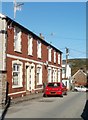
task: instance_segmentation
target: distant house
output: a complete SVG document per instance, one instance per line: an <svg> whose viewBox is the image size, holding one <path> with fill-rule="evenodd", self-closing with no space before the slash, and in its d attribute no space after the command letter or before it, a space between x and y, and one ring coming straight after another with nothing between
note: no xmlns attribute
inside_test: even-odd
<svg viewBox="0 0 88 120"><path fill-rule="evenodd" d="M73 84L76 86L81 85L85 85L87 82L87 74L81 69L79 69L72 77Z"/></svg>
<svg viewBox="0 0 88 120"><path fill-rule="evenodd" d="M71 68L70 64L67 64L67 68L65 63L62 64L62 65L62 82L66 85L68 90L70 90L71 78L70 80L71 76Z"/></svg>

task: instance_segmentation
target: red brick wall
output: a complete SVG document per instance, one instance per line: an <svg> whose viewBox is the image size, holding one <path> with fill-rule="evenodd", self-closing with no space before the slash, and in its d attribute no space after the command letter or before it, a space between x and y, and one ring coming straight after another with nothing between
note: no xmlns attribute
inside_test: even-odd
<svg viewBox="0 0 88 120"><path fill-rule="evenodd" d="M27 33L23 33L22 31L22 37L21 35L22 39L22 43L21 41L22 45L22 52L20 53L14 51L14 30L12 29L13 30L8 30L8 42L7 53L10 54L22 57L32 59L37 61L46 62L48 59L48 50L46 45L44 44L42 44L42 58L40 59L37 58L37 40L33 39L33 56L28 55L28 48L27 50L28 46ZM56 63L54 63L54 51L52 48L52 62L49 63L56 66L58 66L58 53L56 53Z"/></svg>
<svg viewBox="0 0 88 120"><path fill-rule="evenodd" d="M33 56L29 56L28 53L28 42L27 38L28 34L26 32L22 32L22 37L21 35L22 39L22 42L21 40L22 44L22 52L20 53L14 51L14 29L12 28L13 29L8 29L8 39L7 50L7 54L9 54L21 57L30 59L38 61L45 63L48 59L48 50L47 48L48 46L42 43L42 57L41 59L37 58L37 42L36 38L33 38ZM25 63L28 61L22 61L23 63L23 87L21 88L14 88L13 90L12 85L12 60L16 60L12 58L8 58L7 56L7 79L10 84L9 85L9 93L19 92L20 91L24 91L25 89ZM58 66L62 67L60 66L62 65L58 65L58 53L56 53L56 63L54 63L54 51L52 48L52 62L49 62L49 64L59 67ZM42 76L43 78L43 82L47 82L47 68L44 64L42 68L43 72ZM36 66L35 67L35 72L36 70ZM35 63L33 64L37 65Z"/></svg>
<svg viewBox="0 0 88 120"><path fill-rule="evenodd" d="M23 84L23 87L19 88L12 88L12 61L16 59L8 58L7 59L8 63L7 61L7 79L10 84L9 85L9 93L17 92L22 91L26 90L25 89L25 85L24 87L25 84ZM23 72L23 83L25 83L25 78L24 80L25 76L25 71L24 73L25 69ZM26 64L24 63L26 62L22 61L23 62L23 66ZM25 67L24 66L24 68L25 68Z"/></svg>

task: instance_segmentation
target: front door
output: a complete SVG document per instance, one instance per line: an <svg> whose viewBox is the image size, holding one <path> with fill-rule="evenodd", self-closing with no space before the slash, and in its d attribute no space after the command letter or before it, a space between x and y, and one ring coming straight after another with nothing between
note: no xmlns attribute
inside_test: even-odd
<svg viewBox="0 0 88 120"><path fill-rule="evenodd" d="M30 81L30 66L27 65L26 68L26 90L29 91L31 90Z"/></svg>
<svg viewBox="0 0 88 120"><path fill-rule="evenodd" d="M35 89L35 66L33 65L31 65L30 69L30 73L31 85L31 91Z"/></svg>

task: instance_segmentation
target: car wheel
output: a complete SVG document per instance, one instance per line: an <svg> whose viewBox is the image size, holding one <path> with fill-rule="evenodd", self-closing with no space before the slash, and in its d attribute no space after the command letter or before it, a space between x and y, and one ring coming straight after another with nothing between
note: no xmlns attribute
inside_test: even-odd
<svg viewBox="0 0 88 120"><path fill-rule="evenodd" d="M63 97L63 95L60 96Z"/></svg>
<svg viewBox="0 0 88 120"><path fill-rule="evenodd" d="M63 97L63 94L61 94L60 97Z"/></svg>
<svg viewBox="0 0 88 120"><path fill-rule="evenodd" d="M75 89L73 90L76 92L79 90Z"/></svg>
<svg viewBox="0 0 88 120"><path fill-rule="evenodd" d="M66 91L64 95L67 95L67 93Z"/></svg>
<svg viewBox="0 0 88 120"><path fill-rule="evenodd" d="M45 94L43 94L43 97L47 97L47 95Z"/></svg>

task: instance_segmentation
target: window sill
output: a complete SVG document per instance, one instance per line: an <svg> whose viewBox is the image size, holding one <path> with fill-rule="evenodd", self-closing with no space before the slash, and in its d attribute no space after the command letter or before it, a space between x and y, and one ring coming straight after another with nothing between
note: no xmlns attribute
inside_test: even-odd
<svg viewBox="0 0 88 120"><path fill-rule="evenodd" d="M36 57L41 60L43 58L40 57Z"/></svg>
<svg viewBox="0 0 88 120"><path fill-rule="evenodd" d="M12 86L12 88L22 88L24 86L14 86L16 85Z"/></svg>
<svg viewBox="0 0 88 120"><path fill-rule="evenodd" d="M42 83L37 83L37 85L42 85Z"/></svg>
<svg viewBox="0 0 88 120"><path fill-rule="evenodd" d="M15 51L13 52L21 53L22 55L22 51L13 50Z"/></svg>
<svg viewBox="0 0 88 120"><path fill-rule="evenodd" d="M29 54L27 55L33 57L33 55Z"/></svg>
<svg viewBox="0 0 88 120"><path fill-rule="evenodd" d="M49 60L47 61L51 63L51 61Z"/></svg>

